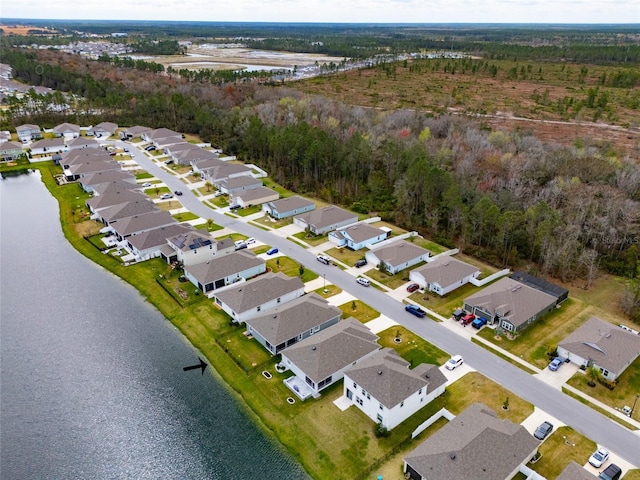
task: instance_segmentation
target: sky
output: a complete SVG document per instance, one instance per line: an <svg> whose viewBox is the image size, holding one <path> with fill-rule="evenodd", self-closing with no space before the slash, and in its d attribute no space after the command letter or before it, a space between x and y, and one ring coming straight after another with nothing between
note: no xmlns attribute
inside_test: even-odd
<svg viewBox="0 0 640 480"><path fill-rule="evenodd" d="M640 0L387 0L182 0L178 2L163 0L111 0L107 2L67 0L24 0L20 1L2 0L0 4L0 18L110 19L133 20L182 20L252 22L371 23L589 23L640 23Z"/></svg>

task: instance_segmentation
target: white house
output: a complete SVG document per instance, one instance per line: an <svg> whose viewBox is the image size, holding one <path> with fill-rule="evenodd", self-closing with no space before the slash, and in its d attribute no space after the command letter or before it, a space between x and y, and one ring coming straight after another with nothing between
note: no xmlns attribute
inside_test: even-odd
<svg viewBox="0 0 640 480"><path fill-rule="evenodd" d="M442 296L469 282L471 278L477 278L481 271L476 267L456 259L448 255L443 255L433 260L433 261L410 272L410 280L418 284L422 288Z"/></svg>
<svg viewBox="0 0 640 480"><path fill-rule="evenodd" d="M54 138L52 139L45 139L37 141L31 144L31 155L52 155L56 153L61 153L67 151L67 148L62 138Z"/></svg>
<svg viewBox="0 0 640 480"><path fill-rule="evenodd" d="M14 160L24 155L24 153L22 145L15 142L8 141L4 142L0 142L0 161L9 161Z"/></svg>
<svg viewBox="0 0 640 480"><path fill-rule="evenodd" d="M80 136L80 126L75 124L67 123L62 123L53 128L53 132L56 137L64 137L65 140L69 140Z"/></svg>
<svg viewBox="0 0 640 480"><path fill-rule="evenodd" d="M142 261L161 256L161 250L166 244L167 238L192 229L191 225L185 224L174 224L168 226L155 229L133 236L127 237L128 248L135 257L137 261Z"/></svg>
<svg viewBox="0 0 640 480"><path fill-rule="evenodd" d="M94 127L88 130L88 132L94 135L99 138L102 137L109 137L115 134L116 130L118 129L118 125L114 123L110 122L101 122Z"/></svg>
<svg viewBox="0 0 640 480"><path fill-rule="evenodd" d="M397 426L444 392L446 381L445 377L436 365L421 364L409 370L409 362L403 359L391 348L385 348L354 366L347 369L344 373L344 395L350 403L356 406L375 422L390 430Z"/></svg>
<svg viewBox="0 0 640 480"><path fill-rule="evenodd" d="M293 372L297 378L298 382L284 381L296 394L305 389L309 389L309 395L317 396L321 390L341 380L346 369L375 354L381 348L377 342L379 337L371 332L369 328L353 318L350 317L289 347L281 352L282 359L281 364ZM304 389L300 388L300 384L304 385Z"/></svg>
<svg viewBox="0 0 640 480"><path fill-rule="evenodd" d="M271 216L276 219L282 219L305 213L313 210L316 208L315 203L300 196L291 196L291 197L280 199L276 201L268 202L262 205L262 210L269 214Z"/></svg>
<svg viewBox="0 0 640 480"><path fill-rule="evenodd" d="M266 311L262 315L246 320L247 331L271 353L275 355L284 349L314 335L339 322L342 312L339 308L331 305L323 298L315 293L310 293Z"/></svg>
<svg viewBox="0 0 640 480"><path fill-rule="evenodd" d="M304 283L297 277L289 277L281 273L268 273L259 277L236 286L230 286L215 293L215 303L231 316L232 320L236 323L242 323L249 319L259 316L266 311L304 295Z"/></svg>
<svg viewBox="0 0 640 480"><path fill-rule="evenodd" d="M263 186L262 181L252 176L242 175L244 176L229 178L224 180L217 185L218 189L224 193L229 195L239 193L244 191L258 188Z"/></svg>
<svg viewBox="0 0 640 480"><path fill-rule="evenodd" d="M431 255L429 251L410 242L403 240L398 240L368 251L365 255L367 262L379 268L383 262L390 273L395 274L405 269L427 260Z"/></svg>
<svg viewBox="0 0 640 480"><path fill-rule="evenodd" d="M365 248L369 248L373 245L387 239L389 232L370 225L366 223L359 223L348 227L338 228L335 232L330 232L328 237L330 241L340 247L346 246L348 248L355 251Z"/></svg>
<svg viewBox="0 0 640 480"><path fill-rule="evenodd" d="M96 149L100 146L93 138L87 137L78 137L71 139L65 139L65 144L68 151L84 149L89 148Z"/></svg>
<svg viewBox="0 0 640 480"><path fill-rule="evenodd" d="M183 233L167 239L168 246L175 252L175 261L180 261L185 267L199 263L203 263L217 257L229 254L235 251L234 241L230 238L218 240L214 240L206 229L201 229Z"/></svg>
<svg viewBox="0 0 640 480"><path fill-rule="evenodd" d="M334 205L331 205L326 207L308 212L294 217L294 223L304 229L308 228L310 232L316 235L320 235L357 222L357 215Z"/></svg>
<svg viewBox="0 0 640 480"><path fill-rule="evenodd" d="M266 272L266 263L252 252L247 250L239 251L216 257L201 263L194 264L184 267L184 272L187 279L209 297L213 296L216 290L223 287L240 281L249 279Z"/></svg>
<svg viewBox="0 0 640 480"><path fill-rule="evenodd" d="M24 124L16 127L16 132L20 141L24 143L42 138L41 128L37 125L29 124Z"/></svg>
<svg viewBox="0 0 640 480"><path fill-rule="evenodd" d="M275 200L279 199L279 193L275 190L263 186L259 186L256 188L249 189L247 190L237 191L231 195L231 203L239 205L243 208L247 208L256 205L258 205Z"/></svg>
<svg viewBox="0 0 640 480"><path fill-rule="evenodd" d="M559 343L557 352L560 357L567 358L572 362L586 368L595 367L605 379L612 381L616 380L640 355L640 335L631 333L617 325L613 325L596 317L592 317Z"/></svg>

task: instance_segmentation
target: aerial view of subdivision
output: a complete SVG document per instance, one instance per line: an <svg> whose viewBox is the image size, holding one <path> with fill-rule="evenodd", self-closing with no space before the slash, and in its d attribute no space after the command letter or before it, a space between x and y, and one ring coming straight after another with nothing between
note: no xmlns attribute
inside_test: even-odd
<svg viewBox="0 0 640 480"><path fill-rule="evenodd" d="M321 2L296 0L72 3L32 1L2 3L0 29L0 479L15 480L640 480L640 4L635 0L546 0Z"/></svg>

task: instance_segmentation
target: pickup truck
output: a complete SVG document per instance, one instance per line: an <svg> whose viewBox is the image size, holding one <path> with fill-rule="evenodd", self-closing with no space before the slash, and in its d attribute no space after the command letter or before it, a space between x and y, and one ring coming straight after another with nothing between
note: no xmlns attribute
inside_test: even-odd
<svg viewBox="0 0 640 480"><path fill-rule="evenodd" d="M487 324L487 320L485 318L479 317L472 321L472 327L479 329L483 327L483 326Z"/></svg>
<svg viewBox="0 0 640 480"><path fill-rule="evenodd" d="M410 304L405 306L405 310L415 316L419 318L423 318L426 316L426 312L417 306L412 304Z"/></svg>

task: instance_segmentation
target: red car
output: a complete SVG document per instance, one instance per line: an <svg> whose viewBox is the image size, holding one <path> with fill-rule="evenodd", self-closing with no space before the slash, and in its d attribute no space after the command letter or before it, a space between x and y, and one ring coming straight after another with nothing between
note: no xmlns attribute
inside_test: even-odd
<svg viewBox="0 0 640 480"><path fill-rule="evenodd" d="M419 285L415 283L413 283L409 285L406 290L411 293L416 291L419 289Z"/></svg>
<svg viewBox="0 0 640 480"><path fill-rule="evenodd" d="M466 325L472 322L476 317L474 314L468 314L463 317L462 316L461 322L465 325Z"/></svg>

